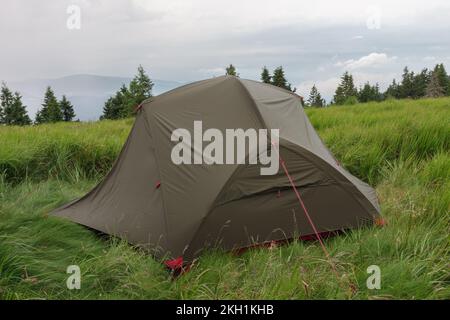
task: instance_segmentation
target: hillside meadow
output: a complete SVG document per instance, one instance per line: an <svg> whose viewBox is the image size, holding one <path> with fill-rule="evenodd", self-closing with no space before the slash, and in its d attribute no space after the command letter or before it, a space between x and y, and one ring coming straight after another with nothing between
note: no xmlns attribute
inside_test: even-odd
<svg viewBox="0 0 450 320"><path fill-rule="evenodd" d="M317 242L297 242L269 249L253 249L239 256L217 250L204 253L188 273L174 280L162 264L141 250L118 239L102 236L80 225L48 215L51 210L86 193L107 173L119 152L130 130L133 119L87 123L61 123L29 127L0 127L0 299L311 299L450 299L449 235L450 223L450 98L435 99L400 100L307 110L308 115L319 134L341 163L356 176L376 187L386 225L351 231L325 241L340 278L335 277ZM67 265L80 265L82 275L80 291L66 289ZM381 290L369 290L366 285L369 265L378 265L381 270Z"/></svg>

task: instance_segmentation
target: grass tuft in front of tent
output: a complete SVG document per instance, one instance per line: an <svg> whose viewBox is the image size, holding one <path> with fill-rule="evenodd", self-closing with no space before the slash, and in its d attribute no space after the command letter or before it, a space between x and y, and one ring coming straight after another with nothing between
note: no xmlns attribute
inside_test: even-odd
<svg viewBox="0 0 450 320"><path fill-rule="evenodd" d="M339 275L339 279L334 275L318 244L314 242L298 242L269 249L255 249L238 256L218 251L206 252L188 273L174 281L160 263L140 250L117 239L103 237L77 224L47 215L54 208L84 194L106 174L119 152L134 120L44 125L36 127L0 127L0 299L131 299L191 298L196 299L336 299L417 299L450 298L449 236L450 196L450 98L441 99L398 100L321 109L309 109L307 113L323 140L345 167L357 176L375 186L379 195L386 226L355 230L325 241ZM67 290L68 265L81 266L81 290ZM366 285L367 267L377 265L381 270L381 289L369 290Z"/></svg>

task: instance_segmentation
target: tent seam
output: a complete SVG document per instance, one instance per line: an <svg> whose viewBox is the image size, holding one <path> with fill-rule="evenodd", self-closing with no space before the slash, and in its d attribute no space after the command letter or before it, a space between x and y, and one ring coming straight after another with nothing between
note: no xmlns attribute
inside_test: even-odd
<svg viewBox="0 0 450 320"><path fill-rule="evenodd" d="M217 194L217 195L212 202L211 208L209 208L207 213L202 219L199 225L188 244L188 248L190 247L193 241L196 237L198 232L203 225L206 220L211 213L217 201L218 197L229 184L232 179L243 166L242 164L236 166L236 168L223 185L223 186ZM259 121L262 125L263 128L268 129L267 125L263 119L262 115L261 115L253 97L248 90L243 84L238 77L229 77L240 84L241 88L243 88L246 95L249 98L250 102L255 110ZM248 151L246 154L246 160L248 155Z"/></svg>
<svg viewBox="0 0 450 320"><path fill-rule="evenodd" d="M164 191L164 186L162 182L162 177L160 169L159 160L159 155L156 144L155 145L154 149L155 155L155 159L158 172L159 179L162 186L160 189L161 189L161 196L163 211L163 216L166 234L167 240L167 246L171 246L168 244L170 243L169 239L170 235L168 225L166 210ZM149 123L149 121L150 117L147 116L147 112L143 107L142 109L146 116L145 119L147 120L146 123L149 126L144 126L150 136L153 138L154 136L152 133L152 127Z"/></svg>
<svg viewBox="0 0 450 320"><path fill-rule="evenodd" d="M325 172L327 176L333 180L340 188L342 190L360 206L362 210L368 214L373 217L368 207L361 202L361 200L352 193L347 190L348 186L344 186L342 182L338 179L333 178L333 174L328 171L323 169L322 165L318 165L303 156L304 155L294 148L290 148L286 143L283 143L283 141L290 143L299 148L305 152L323 161L325 165L332 168L338 175L343 177L346 181L350 183L350 186L354 188L366 201L371 207L377 211L370 201L358 188L341 173L337 170L330 164L326 161L314 153L309 150L291 142L283 138L280 138L280 147L283 146L284 147L305 159L307 161L311 162L318 171ZM217 206L216 204L219 197L229 184L233 177L237 175L241 171L245 168L245 165L239 165L224 185L224 186L218 194L218 197L215 199L211 208L205 216L197 229L189 243L189 247L197 235L206 220ZM226 203L217 205L220 206L226 204ZM232 201L240 200L236 199Z"/></svg>

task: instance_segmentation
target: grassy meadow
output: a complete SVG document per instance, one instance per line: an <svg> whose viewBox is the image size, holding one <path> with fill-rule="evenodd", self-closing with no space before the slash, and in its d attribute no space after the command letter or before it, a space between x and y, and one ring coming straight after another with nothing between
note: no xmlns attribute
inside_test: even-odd
<svg viewBox="0 0 450 320"><path fill-rule="evenodd" d="M120 150L134 120L44 125L35 127L0 127L0 299L11 299L279 299L450 299L450 257L449 252L450 218L450 98L435 99L400 100L307 110L309 117L325 143L348 170L376 188L387 225L353 231L324 241L340 274L337 280L317 242L298 242L270 249L254 249L239 256L214 250L202 255L189 272L174 281L159 261L119 239L101 237L84 227L62 219L48 216L49 211L89 191L108 171ZM66 267L73 264L79 265L82 273L81 290L67 290L66 285ZM366 288L367 268L370 264L381 267L381 290L370 290Z"/></svg>

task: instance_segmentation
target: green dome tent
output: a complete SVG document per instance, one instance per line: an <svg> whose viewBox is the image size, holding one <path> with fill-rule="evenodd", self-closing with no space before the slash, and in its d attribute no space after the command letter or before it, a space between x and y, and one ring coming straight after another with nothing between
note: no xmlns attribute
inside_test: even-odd
<svg viewBox="0 0 450 320"><path fill-rule="evenodd" d="M203 249L214 246L229 250L244 248L257 244L345 229L371 224L379 217L379 207L374 189L342 168L316 133L303 110L301 97L278 87L232 76L223 76L186 85L144 101L140 107L132 130L119 156L110 172L99 185L83 197L57 209L53 213L94 229L123 238L129 242L152 250L156 256L181 261L192 261ZM174 149L173 132L181 127L193 133L195 121L202 121L203 131L212 128L224 133L228 129L279 129L279 155L283 163L274 175L260 175L261 165L247 162L235 164L175 164L171 156ZM299 204L299 200L307 208L311 221Z"/></svg>

